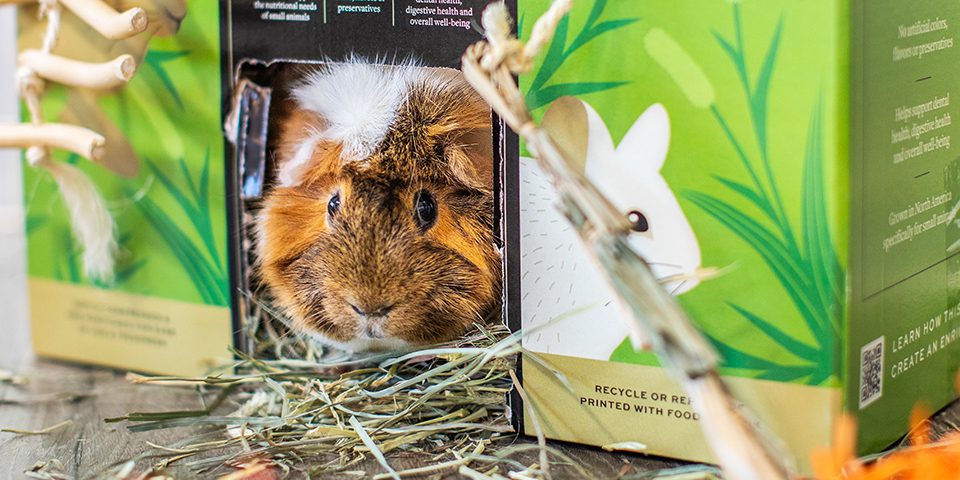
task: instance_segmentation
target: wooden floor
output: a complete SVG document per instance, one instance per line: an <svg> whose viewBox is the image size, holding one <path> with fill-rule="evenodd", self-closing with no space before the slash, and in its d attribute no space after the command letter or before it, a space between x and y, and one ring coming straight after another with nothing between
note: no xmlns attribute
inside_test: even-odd
<svg viewBox="0 0 960 480"><path fill-rule="evenodd" d="M188 433L182 429L133 434L127 431L122 424L105 424L103 419L138 411L162 411L200 408L196 394L190 391L151 386L136 386L125 382L123 372L73 365L36 358L31 352L25 299L24 248L21 235L0 229L0 331L0 369L22 375L29 381L24 386L0 382L0 429L39 430L70 420L70 424L54 433L37 436L30 436L0 433L0 479L24 478L24 472L41 464L55 467L69 478L89 478L114 464L133 458L148 448L148 443L167 444ZM636 455L610 454L591 448L562 444L556 446L600 478L615 478L626 473L655 470L680 465L672 461ZM941 432L960 426L960 405L956 404L938 415L936 425ZM577 478L570 470L555 465L554 478ZM413 468L409 460L401 459L390 460L395 468ZM193 474L177 470L175 465L172 471L178 478L193 478ZM380 472L380 467L372 462L367 465L371 473ZM536 462L535 453L520 460L529 464ZM520 437L517 442L531 442Z"/></svg>
<svg viewBox="0 0 960 480"><path fill-rule="evenodd" d="M139 411L157 411L195 409L200 407L197 396L192 392L162 387L136 386L127 383L122 372L73 365L35 358L29 346L29 332L25 302L24 247L20 233L0 230L0 369L23 375L30 381L25 386L0 382L0 429L40 430L70 420L69 425L51 434L32 437L0 432L0 479L25 478L24 472L40 464L54 466L67 476L50 478L89 478L113 464L135 457L148 448L148 443L169 444L188 432L181 429L132 434L121 424L106 424L102 419ZM614 455L590 448L562 444L556 446L600 478L615 478L626 473L655 470L680 465L676 462L637 455ZM956 429L960 421L960 406L955 405L939 416L936 424L941 429ZM575 474L561 466L553 466L554 478L577 478ZM413 468L408 459L391 459L394 468ZM175 465L172 472L178 478L195 478L192 474L178 470ZM536 462L535 453L516 459L527 464ZM381 472L380 467L372 462L367 465L371 473ZM531 442L527 438L517 442Z"/></svg>
<svg viewBox="0 0 960 480"><path fill-rule="evenodd" d="M191 391L164 387L131 385L124 380L124 372L75 365L36 358L31 351L25 298L24 247L20 234L0 231L0 370L23 375L29 382L23 386L0 381L0 429L39 430L70 420L71 424L49 435L31 436L0 433L0 480L25 478L24 472L42 462L55 467L69 478L89 478L118 462L124 462L148 449L148 442L167 445L189 432L183 429L138 433L129 433L122 424L106 424L102 419L120 416L136 411L162 411L200 408L197 395ZM560 444L559 448L602 478L614 478L620 473L652 470L679 465L675 462L635 455L613 455L595 449ZM396 469L416 467L408 460L400 458L390 462ZM192 474L173 467L172 472L179 478L195 478ZM574 477L564 474L564 468L557 465L555 478ZM536 463L535 453L519 460L527 464ZM368 466L370 473L380 473L380 467L372 461Z"/></svg>
<svg viewBox="0 0 960 480"><path fill-rule="evenodd" d="M26 347L24 335L17 334L0 338L0 368L22 373L29 378L29 384L18 387L0 384L0 428L38 430L70 420L72 424L55 433L41 436L17 436L0 432L0 479L23 478L23 472L39 462L59 461L65 473L75 478L87 478L114 464L134 457L145 450L148 442L167 445L186 433L183 429L132 434L121 425L104 424L103 419L123 415L133 411L162 411L200 408L195 393L162 387L136 386L127 384L122 373L102 369L76 366L33 358ZM613 478L622 473L664 468L677 463L633 455L613 455L593 449L561 444L562 450L602 478ZM397 459L390 462L396 469L416 467L409 460ZM575 478L573 474L563 475L563 467L554 467L558 474L555 478ZM192 474L174 469L177 478L193 478ZM371 473L380 473L380 467L372 462L367 465ZM519 459L528 464L536 462L535 454Z"/></svg>

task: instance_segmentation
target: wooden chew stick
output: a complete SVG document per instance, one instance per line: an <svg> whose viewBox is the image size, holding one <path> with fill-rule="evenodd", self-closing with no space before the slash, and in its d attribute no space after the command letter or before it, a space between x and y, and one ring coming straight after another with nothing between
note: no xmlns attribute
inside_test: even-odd
<svg viewBox="0 0 960 480"><path fill-rule="evenodd" d="M118 40L128 38L144 31L148 24L148 17L144 10L138 7L132 8L123 12L118 12L100 0L59 0L61 4L70 10L85 22L105 37Z"/></svg>
<svg viewBox="0 0 960 480"><path fill-rule="evenodd" d="M68 124L45 124L41 125L19 124L0 124L0 148L26 148L34 146L61 149L75 153L95 162L99 162L103 154L105 142L104 137L88 129Z"/></svg>
<svg viewBox="0 0 960 480"><path fill-rule="evenodd" d="M102 63L91 63L74 60L51 54L47 54L35 49L30 49L22 52L19 56L20 63L36 72L40 77L66 85L71 86L94 89L109 89L123 85L131 79L136 71L136 62L131 55L124 54L110 61Z"/></svg>

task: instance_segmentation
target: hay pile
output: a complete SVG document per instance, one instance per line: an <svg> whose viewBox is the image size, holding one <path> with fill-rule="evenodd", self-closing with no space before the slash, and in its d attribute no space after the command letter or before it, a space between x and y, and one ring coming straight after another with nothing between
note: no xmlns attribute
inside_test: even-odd
<svg viewBox="0 0 960 480"><path fill-rule="evenodd" d="M511 461L509 455L538 445L490 448L504 433L511 432L506 400L513 383L511 378L520 338L500 326L477 326L473 332L456 342L406 354L368 354L359 358L324 350L316 344L291 334L285 323L266 308L260 308L247 333L255 342L253 356L237 352L237 363L203 378L130 376L131 382L194 387L209 401L202 411L134 413L107 421L126 423L131 432L189 426L206 426L203 432L170 445L154 445L154 452L116 467L123 469L136 462L141 470L146 462L152 473L159 474L175 463L199 475L226 474L236 469L267 468L316 476L334 474L363 477L374 458L384 472L373 478L395 478L412 475L447 474L455 472L485 478L509 471L531 479L545 474L544 469ZM422 467L404 470L390 465L394 457ZM224 408L225 401L240 403L238 409Z"/></svg>

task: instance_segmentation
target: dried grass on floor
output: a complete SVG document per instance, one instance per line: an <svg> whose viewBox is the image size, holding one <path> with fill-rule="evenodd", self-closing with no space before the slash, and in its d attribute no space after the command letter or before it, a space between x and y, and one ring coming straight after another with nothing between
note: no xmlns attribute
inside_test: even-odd
<svg viewBox="0 0 960 480"><path fill-rule="evenodd" d="M513 384L511 377L520 337L501 326L479 327L460 341L408 354L377 354L360 358L321 349L316 343L291 334L284 324L262 308L247 333L254 340L256 358L242 355L231 371L200 378L129 376L132 382L196 388L208 404L200 411L136 413L108 421L126 421L130 431L142 431L189 426L204 426L203 431L171 445L153 445L153 450L137 459L121 462L105 473L111 478L150 478L178 465L198 475L235 475L269 470L275 473L295 472L320 477L335 474L341 478L368 478L370 466L380 464L374 479L453 477L488 480L549 478L549 462L562 463L579 478L594 478L593 473L548 445L514 444L506 409L506 396ZM850 421L839 422L835 448L822 450L814 459L818 479L883 480L894 478L956 478L931 476L942 470L952 476L960 464L959 438L954 433L933 444L918 412L911 444L884 456L879 462L854 458ZM721 472L709 466L693 465L667 471L629 474L628 479L696 480L721 478ZM511 459L516 453L541 449L541 462L529 466Z"/></svg>
<svg viewBox="0 0 960 480"><path fill-rule="evenodd" d="M224 473L257 460L270 462L282 470L295 470L314 475L334 473L364 476L359 463L374 458L382 467L380 478L457 471L463 466L485 476L511 470L538 476L540 470L509 461L509 455L529 446L499 449L489 454L490 444L511 429L506 413L506 397L512 384L510 374L519 345L519 336L501 327L480 326L460 341L412 353L368 355L358 358L323 350L315 344L292 334L263 308L248 334L256 339L254 356L241 355L230 373L218 373L202 378L131 376L132 382L196 387L210 403L202 411L135 413L111 421L126 421L130 431L141 431L197 425L208 427L205 432L172 445L157 446L148 458L138 459L141 469L145 464L158 473L176 462L197 473ZM389 462L397 458L413 458L424 467L411 471L398 471ZM223 404L237 401L239 408L232 411Z"/></svg>

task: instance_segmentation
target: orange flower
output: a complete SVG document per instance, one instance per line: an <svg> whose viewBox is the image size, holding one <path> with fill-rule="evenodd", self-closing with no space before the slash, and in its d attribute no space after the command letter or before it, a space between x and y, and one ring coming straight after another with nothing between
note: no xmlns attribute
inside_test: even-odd
<svg viewBox="0 0 960 480"><path fill-rule="evenodd" d="M930 413L924 406L918 405L911 413L910 420L909 445L895 450L871 463L866 464L855 458L856 444L856 422L850 415L841 416L836 423L832 448L821 448L813 452L811 458L816 480L960 480L960 432L951 433L934 442L928 418ZM960 391L960 375L956 386Z"/></svg>

